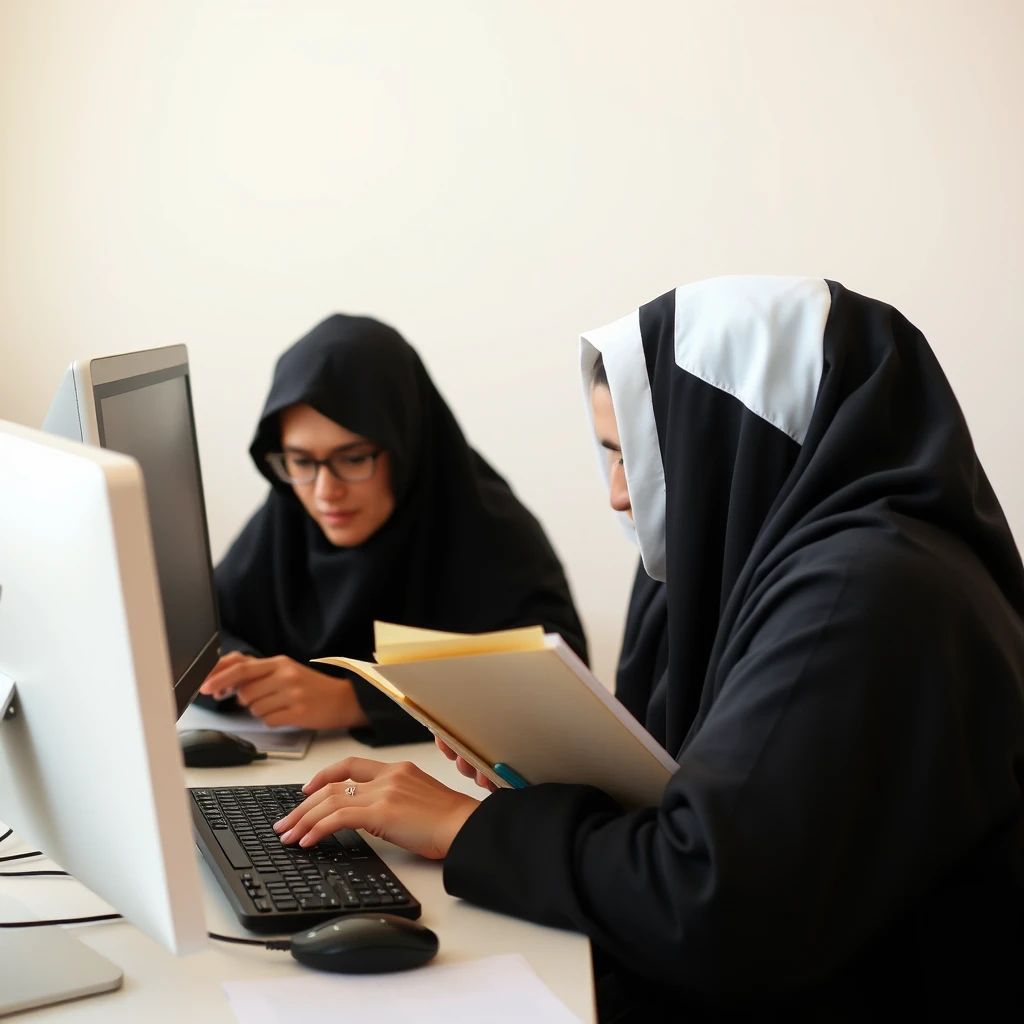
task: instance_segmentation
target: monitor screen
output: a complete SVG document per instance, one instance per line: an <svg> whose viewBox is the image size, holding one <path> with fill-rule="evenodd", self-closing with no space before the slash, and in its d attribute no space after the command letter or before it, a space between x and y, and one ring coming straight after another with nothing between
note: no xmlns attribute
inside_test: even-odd
<svg viewBox="0 0 1024 1024"><path fill-rule="evenodd" d="M93 386L100 445L136 458L144 476L173 677L176 687L191 691L178 694L179 714L203 679L191 679L187 688L181 685L205 651L218 641L218 621L190 391L186 365ZM203 677L211 666L209 655L203 659Z"/></svg>

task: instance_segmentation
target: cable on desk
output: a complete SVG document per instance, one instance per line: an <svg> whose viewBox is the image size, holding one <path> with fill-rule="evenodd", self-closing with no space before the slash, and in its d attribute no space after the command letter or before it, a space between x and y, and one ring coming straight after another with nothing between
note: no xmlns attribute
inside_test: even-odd
<svg viewBox="0 0 1024 1024"><path fill-rule="evenodd" d="M90 923L122 919L123 915L117 913L76 918L14 922L0 922L0 928L28 928ZM275 940L264 940L250 939L220 935L216 933L208 932L209 938L228 943L256 946L276 951L286 951L291 949L292 941L287 939Z"/></svg>
<svg viewBox="0 0 1024 1024"><path fill-rule="evenodd" d="M63 876L69 876L68 872L60 870L40 870L38 871L16 871L12 872L0 871L0 877L12 878L21 877Z"/></svg>
<svg viewBox="0 0 1024 1024"><path fill-rule="evenodd" d="M0 842L2 842L9 838L13 833L13 829L8 829L0 838Z"/></svg>
<svg viewBox="0 0 1024 1024"><path fill-rule="evenodd" d="M106 914L85 917L48 920L13 922L0 922L0 928L30 928L48 926L54 926L74 924L80 924L121 919L123 915L117 914Z"/></svg>
<svg viewBox="0 0 1024 1024"><path fill-rule="evenodd" d="M224 942L238 944L262 947L268 949L282 951L290 950L292 945L291 940L286 939L280 940L265 940L251 939L220 935L220 934L209 932L208 936L213 939Z"/></svg>
<svg viewBox="0 0 1024 1024"><path fill-rule="evenodd" d="M24 853L0 857L0 863L13 861L40 856L42 856L42 851L31 851Z"/></svg>

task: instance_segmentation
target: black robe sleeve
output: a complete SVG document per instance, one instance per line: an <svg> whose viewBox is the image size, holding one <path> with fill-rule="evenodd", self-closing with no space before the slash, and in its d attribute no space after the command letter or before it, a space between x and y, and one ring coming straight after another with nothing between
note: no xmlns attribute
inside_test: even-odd
<svg viewBox="0 0 1024 1024"><path fill-rule="evenodd" d="M709 995L754 996L812 985L855 956L892 925L893 908L911 908L999 824L1020 815L1020 788L1009 757L1021 732L1021 698L1011 673L997 671L1000 657L971 601L938 567L925 570L911 557L884 559L885 573L873 568L867 552L858 567L810 566L774 582L751 619L743 651L716 685L714 704L683 752L660 807L625 813L602 792L579 785L541 785L521 791L502 790L486 798L460 831L447 858L443 878L450 894L536 922L583 931L632 973ZM984 693L975 685L982 643L993 653ZM943 941L980 941L985 934L959 935L941 915Z"/></svg>

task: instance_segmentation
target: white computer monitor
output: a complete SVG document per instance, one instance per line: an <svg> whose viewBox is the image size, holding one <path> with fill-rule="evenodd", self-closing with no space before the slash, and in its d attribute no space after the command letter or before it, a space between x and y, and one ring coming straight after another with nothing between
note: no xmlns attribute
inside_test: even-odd
<svg viewBox="0 0 1024 1024"><path fill-rule="evenodd" d="M134 459L0 421L0 705L13 682L15 690L11 713L0 712L0 819L166 948L181 955L204 946L206 939L199 875L177 733L169 657L142 473Z"/></svg>
<svg viewBox="0 0 1024 1024"><path fill-rule="evenodd" d="M147 492L178 716L182 714L219 658L219 624L191 394L191 381L186 346L177 345L110 356L76 360L67 370L42 427L44 431L130 455L141 464Z"/></svg>

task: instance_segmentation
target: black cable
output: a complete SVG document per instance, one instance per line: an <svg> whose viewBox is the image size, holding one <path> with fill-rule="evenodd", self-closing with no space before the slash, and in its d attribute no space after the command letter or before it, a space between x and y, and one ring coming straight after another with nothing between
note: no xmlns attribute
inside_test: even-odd
<svg viewBox="0 0 1024 1024"><path fill-rule="evenodd" d="M291 940L286 939L280 940L259 940L220 935L216 933L208 932L209 937L216 940L231 943L263 947L267 949L281 951L286 951L291 949Z"/></svg>
<svg viewBox="0 0 1024 1024"><path fill-rule="evenodd" d="M23 854L0 857L0 862L4 862L38 856L42 856L41 851L31 851ZM0 842L5 841L13 835L13 829L9 828L3 835L0 835Z"/></svg>
<svg viewBox="0 0 1024 1024"><path fill-rule="evenodd" d="M22 922L0 922L0 928L26 928L89 923L121 919L121 914L109 914L75 918ZM291 940L258 940L227 936L209 932L208 936L214 940L230 943L257 946L276 951L286 951L291 949ZM0 872L0 877L14 878L21 877L68 876L68 872L57 870ZM40 850L0 858L0 862L12 861L41 855ZM10 829L0 837L1 843L13 834L13 829Z"/></svg>
<svg viewBox="0 0 1024 1024"><path fill-rule="evenodd" d="M108 914L85 917L51 920L12 922L0 922L0 928L27 928L88 923L122 919L122 914ZM215 933L208 932L208 936L213 939L229 943L257 946L276 951L286 951L291 949L291 940L286 939L276 940L260 940L226 936Z"/></svg>
<svg viewBox="0 0 1024 1024"><path fill-rule="evenodd" d="M28 928L88 923L122 919L122 914L107 914L84 917L50 920L11 922L0 922L0 928Z"/></svg>
<svg viewBox="0 0 1024 1024"><path fill-rule="evenodd" d="M0 871L0 877L14 878L19 877L63 876L68 876L68 872L60 870L41 870L39 871L26 871L6 872Z"/></svg>

